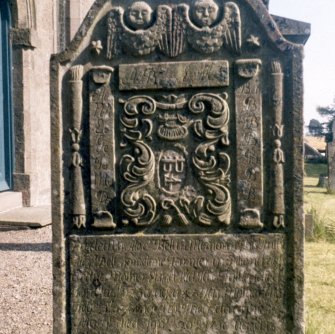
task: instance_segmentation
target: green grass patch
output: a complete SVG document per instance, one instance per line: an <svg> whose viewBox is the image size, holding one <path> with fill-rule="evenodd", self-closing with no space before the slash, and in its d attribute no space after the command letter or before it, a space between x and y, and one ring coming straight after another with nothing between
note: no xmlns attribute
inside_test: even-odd
<svg viewBox="0 0 335 334"><path fill-rule="evenodd" d="M323 163L305 163L305 172L307 177L310 177L319 178L319 175L324 174L322 175L327 175L328 173L327 168L327 164Z"/></svg>
<svg viewBox="0 0 335 334"><path fill-rule="evenodd" d="M323 164L306 164L305 169L307 176L304 180L304 200L305 212L312 214L314 223L314 242L307 242L305 245L305 308L306 334L334 334L335 318L335 214L335 195L328 193L326 188L318 187L319 175L326 173L327 166Z"/></svg>
<svg viewBox="0 0 335 334"><path fill-rule="evenodd" d="M306 330L306 334L334 334L335 314L335 244L331 244L326 242L311 242L306 243L305 252L305 308Z"/></svg>
<svg viewBox="0 0 335 334"><path fill-rule="evenodd" d="M305 177L304 182L304 199L305 213L312 214L313 218L314 226L314 241L320 240L321 241L335 242L335 195L328 193L326 188L322 188L317 186L318 182L318 178L312 177Z"/></svg>

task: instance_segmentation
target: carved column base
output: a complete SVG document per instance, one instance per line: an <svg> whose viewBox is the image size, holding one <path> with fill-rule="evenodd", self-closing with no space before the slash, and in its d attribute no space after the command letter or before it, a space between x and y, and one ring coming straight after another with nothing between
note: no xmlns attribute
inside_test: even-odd
<svg viewBox="0 0 335 334"><path fill-rule="evenodd" d="M241 212L239 226L240 227L244 229L256 229L263 228L263 224L260 220L260 215L259 210L255 209L246 209Z"/></svg>
<svg viewBox="0 0 335 334"><path fill-rule="evenodd" d="M116 228L116 224L114 222L113 216L107 211L100 211L94 214L94 222L92 225L92 227L99 229L114 229Z"/></svg>

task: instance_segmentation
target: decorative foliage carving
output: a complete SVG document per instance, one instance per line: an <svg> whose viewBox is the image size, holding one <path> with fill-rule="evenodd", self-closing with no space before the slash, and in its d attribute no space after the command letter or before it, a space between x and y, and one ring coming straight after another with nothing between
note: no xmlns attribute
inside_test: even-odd
<svg viewBox="0 0 335 334"><path fill-rule="evenodd" d="M155 113L156 109L156 101L148 96L135 96L126 101L121 100L120 102L124 104L124 109L125 115L121 117L121 122L123 126L121 129L125 140L121 144L121 146L125 146L127 140L132 142L133 141L148 139L152 139L153 123L151 119L146 117L139 117L140 115L149 116L149 117Z"/></svg>
<svg viewBox="0 0 335 334"><path fill-rule="evenodd" d="M191 222L206 226L225 225L230 224L231 208L231 201L229 189L230 157L221 148L230 144L228 136L229 110L226 98L216 94L202 93L195 95L188 100L183 96L168 95L163 97L163 101L156 101L146 96L135 96L124 102L122 121L124 133L126 140L121 147L130 147L135 154L125 154L122 159L121 169L123 173L123 177L128 184L121 196L124 211L128 218L125 223L129 221L138 226L146 226L158 221L168 226L176 219L181 225L188 226ZM191 134L197 141L192 141L191 148L194 152L192 156L188 154L183 143ZM196 176L197 188L202 187L207 196L198 195L198 191L189 183L191 175ZM163 143L156 143L154 148L150 148L148 142L154 136ZM162 220L157 219L161 214L155 209L159 204L164 212ZM144 126L143 120L150 120L150 129ZM153 191L155 186L151 183L155 179L157 190ZM187 107L192 113L184 111Z"/></svg>
<svg viewBox="0 0 335 334"><path fill-rule="evenodd" d="M225 99L215 94L206 93L208 94L201 93L192 97L189 103L189 107L192 112L196 114L206 112L206 104L210 106L210 110L205 122L203 120L199 120L195 121L194 125L194 129L196 133L200 138L204 138L209 140L213 140L221 141L223 145L229 145L228 131L229 113L229 108L227 103ZM224 98L227 98L226 94Z"/></svg>
<svg viewBox="0 0 335 334"><path fill-rule="evenodd" d="M196 114L204 112L209 105L210 111L205 121L199 120L195 121L194 130L198 137L206 141L198 145L193 156L193 162L197 175L209 194L206 197L207 204L206 205L207 213L203 212L199 215L199 223L206 225L212 225L217 220L218 222L226 225L230 223L231 207L231 200L228 188L230 179L229 175L230 163L230 159L228 155L222 152L218 153L217 146L219 142L224 145L229 145L228 133L229 111L227 102L219 96L214 94L205 94L201 93L193 96L189 103L189 107L192 112Z"/></svg>
<svg viewBox="0 0 335 334"><path fill-rule="evenodd" d="M134 154L128 154L123 156L120 163L124 179L130 184L122 191L121 198L121 202L124 207L124 211L132 223L138 226L146 226L153 223L156 213L156 203L153 197L149 194L144 189L149 183L153 181L155 168L155 160L153 152L148 145L137 140L133 145L134 149Z"/></svg>
<svg viewBox="0 0 335 334"><path fill-rule="evenodd" d="M124 52L137 57L147 55L158 49L164 54L170 57L175 57L183 53L187 42L190 44L193 49L201 53L210 54L219 50L223 46L232 52L236 53L240 53L241 47L241 20L239 8L234 2L229 2L224 5L224 10L223 17L218 21L219 10L217 4L212 0L199 0L190 8L186 3L171 7L166 5L158 5L155 16L151 7L144 2L140 1L134 3L125 11L120 7L113 8L110 13L107 22L108 29L107 44L107 58L110 59ZM155 20L151 19L156 16Z"/></svg>

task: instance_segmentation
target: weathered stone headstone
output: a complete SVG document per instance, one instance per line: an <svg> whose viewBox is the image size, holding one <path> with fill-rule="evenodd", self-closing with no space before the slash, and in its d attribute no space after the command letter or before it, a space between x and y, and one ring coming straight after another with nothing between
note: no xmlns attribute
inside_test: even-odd
<svg viewBox="0 0 335 334"><path fill-rule="evenodd" d="M335 193L335 136L335 122L332 122L332 131L327 141L327 148L328 178L328 191L331 193Z"/></svg>
<svg viewBox="0 0 335 334"><path fill-rule="evenodd" d="M289 35L290 20L271 17L267 10L268 1L252 0L218 1L211 0L125 1L98 1L93 6L68 50L53 57L51 65L52 81L53 222L54 232L54 333L186 334L221 333L303 333L303 211L302 189L303 171L302 64L303 46L287 42L276 24L283 25ZM300 29L303 23L294 22Z"/></svg>

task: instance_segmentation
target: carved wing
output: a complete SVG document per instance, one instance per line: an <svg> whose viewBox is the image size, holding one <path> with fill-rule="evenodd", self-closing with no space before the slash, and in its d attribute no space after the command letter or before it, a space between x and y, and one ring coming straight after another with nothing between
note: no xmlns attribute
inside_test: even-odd
<svg viewBox="0 0 335 334"><path fill-rule="evenodd" d="M184 52L185 46L185 39L184 35L185 27L185 17L186 5L182 5L177 6L177 10L173 10L169 7L163 5L158 7L157 14L157 36L159 43L159 48L161 52L170 57L175 57L179 55Z"/></svg>
<svg viewBox="0 0 335 334"><path fill-rule="evenodd" d="M240 11L237 5L232 2L227 2L224 7L224 20L220 23L220 27L222 30L222 36L224 44L228 49L234 52L239 53L241 52L241 22Z"/></svg>
<svg viewBox="0 0 335 334"><path fill-rule="evenodd" d="M117 7L117 8L112 9L107 20L107 28L108 32L107 37L107 59L112 59L113 56L120 55L122 52L122 46L121 42L122 34L123 29L122 28L121 22L123 15L124 11L121 7Z"/></svg>

